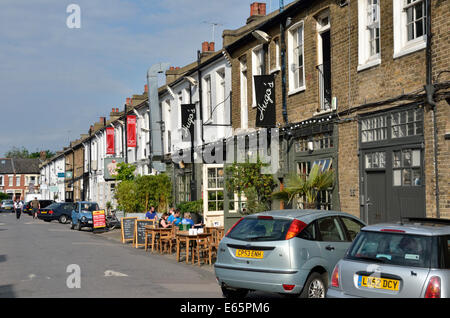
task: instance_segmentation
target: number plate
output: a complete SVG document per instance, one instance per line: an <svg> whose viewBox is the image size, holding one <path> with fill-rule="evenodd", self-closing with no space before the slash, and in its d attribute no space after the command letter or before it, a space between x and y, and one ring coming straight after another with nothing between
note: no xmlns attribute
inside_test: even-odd
<svg viewBox="0 0 450 318"><path fill-rule="evenodd" d="M44 211L39 212L42 214L48 214L46 213L48 212Z"/></svg>
<svg viewBox="0 0 450 318"><path fill-rule="evenodd" d="M363 276L360 275L358 279L358 286L361 287L373 288L378 289L389 290L398 291L399 289L399 280L381 278L377 277Z"/></svg>
<svg viewBox="0 0 450 318"><path fill-rule="evenodd" d="M236 257L241 258L248 258L259 259L263 259L264 255L264 251L250 250L237 249L236 252Z"/></svg>

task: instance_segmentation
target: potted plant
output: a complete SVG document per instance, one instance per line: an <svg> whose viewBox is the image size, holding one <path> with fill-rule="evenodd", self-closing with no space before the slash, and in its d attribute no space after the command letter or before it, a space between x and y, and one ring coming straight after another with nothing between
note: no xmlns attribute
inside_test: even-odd
<svg viewBox="0 0 450 318"><path fill-rule="evenodd" d="M313 209L317 208L317 198L320 191L326 190L332 187L334 183L334 171L330 170L326 171L321 171L321 167L318 165L313 165L309 174L310 175L304 175L292 174L287 177L285 188L282 190L272 194L272 198L287 201L289 205L296 196L304 197L305 200L304 205L304 209Z"/></svg>

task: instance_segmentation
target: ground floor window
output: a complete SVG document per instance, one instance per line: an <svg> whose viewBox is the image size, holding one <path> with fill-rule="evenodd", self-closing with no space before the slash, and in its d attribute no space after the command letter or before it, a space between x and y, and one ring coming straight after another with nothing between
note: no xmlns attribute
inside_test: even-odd
<svg viewBox="0 0 450 318"><path fill-rule="evenodd" d="M181 202L190 201L191 193L190 185L192 177L190 173L188 173L183 175L179 175L177 178L177 186L178 198L178 202Z"/></svg>

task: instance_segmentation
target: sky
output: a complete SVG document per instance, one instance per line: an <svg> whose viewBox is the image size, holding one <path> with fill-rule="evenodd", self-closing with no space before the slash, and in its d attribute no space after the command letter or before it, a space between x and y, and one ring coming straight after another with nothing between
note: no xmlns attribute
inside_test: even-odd
<svg viewBox="0 0 450 318"><path fill-rule="evenodd" d="M222 30L227 29L236 29L244 25L250 14L250 4L255 0L53 0L0 0L0 157L13 148L25 148L32 152L43 150L59 151L88 131L91 124L98 121L100 117L108 118L112 108L122 109L127 97L143 93L148 68L154 64L165 62L181 67L194 61L203 41L215 41L217 50L222 48ZM80 8L80 28L69 28L66 21L72 17L73 11L67 9L73 3ZM267 14L279 8L279 0L266 0ZM284 0L285 6L294 0ZM212 23L216 23L214 37Z"/></svg>

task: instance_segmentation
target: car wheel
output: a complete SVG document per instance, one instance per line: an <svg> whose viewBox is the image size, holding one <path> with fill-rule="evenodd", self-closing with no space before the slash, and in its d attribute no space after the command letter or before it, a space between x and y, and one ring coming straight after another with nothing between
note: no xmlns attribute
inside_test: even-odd
<svg viewBox="0 0 450 318"><path fill-rule="evenodd" d="M59 218L59 222L63 224L66 224L67 222L67 216L65 215L61 215Z"/></svg>
<svg viewBox="0 0 450 318"><path fill-rule="evenodd" d="M70 225L71 223L70 229L73 230L74 229L74 225L71 219Z"/></svg>
<svg viewBox="0 0 450 318"><path fill-rule="evenodd" d="M300 296L302 298L325 298L326 292L326 285L322 275L316 272L315 272L311 274L310 275L305 284L302 292Z"/></svg>
<svg viewBox="0 0 450 318"><path fill-rule="evenodd" d="M221 287L222 292L224 297L232 299L243 298L248 294L249 290L245 289L230 289L226 287Z"/></svg>

